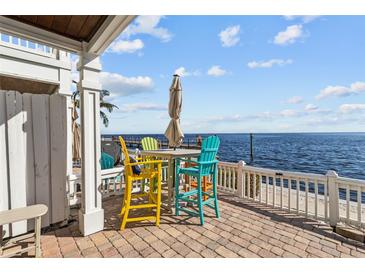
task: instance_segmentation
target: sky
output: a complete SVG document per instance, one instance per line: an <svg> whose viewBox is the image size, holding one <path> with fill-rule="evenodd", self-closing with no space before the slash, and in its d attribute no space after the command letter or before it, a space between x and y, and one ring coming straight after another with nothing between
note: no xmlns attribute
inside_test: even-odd
<svg viewBox="0 0 365 274"><path fill-rule="evenodd" d="M186 133L212 133L225 132L229 133L294 132L363 132L365 127L365 16L140 16L114 41L101 58L103 69L101 80L103 87L112 93L107 100L117 105L119 109L110 114L110 125L102 128L102 134L164 133L169 121L167 110L172 75L177 72L181 77L183 92L183 104L181 118L182 129Z"/></svg>

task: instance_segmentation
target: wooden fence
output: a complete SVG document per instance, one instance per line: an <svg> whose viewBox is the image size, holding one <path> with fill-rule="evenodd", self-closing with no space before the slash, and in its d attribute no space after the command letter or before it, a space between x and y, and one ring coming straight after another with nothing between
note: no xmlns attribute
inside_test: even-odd
<svg viewBox="0 0 365 274"><path fill-rule="evenodd" d="M68 216L68 204L66 192L68 162L67 157L67 147L69 130L67 130L67 119L70 119L67 107L67 98L56 94L52 95L19 93L15 91L0 91L0 211L40 203L47 205L49 209L48 213L42 220L42 227L65 220ZM34 224L23 221L5 227L6 236L24 233L33 228Z"/></svg>

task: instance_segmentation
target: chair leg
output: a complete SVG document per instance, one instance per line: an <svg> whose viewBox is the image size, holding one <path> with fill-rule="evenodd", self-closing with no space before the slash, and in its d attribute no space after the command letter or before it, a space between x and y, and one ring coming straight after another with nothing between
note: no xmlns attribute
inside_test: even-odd
<svg viewBox="0 0 365 274"><path fill-rule="evenodd" d="M41 256L41 238L40 240L41 234L41 217L37 217L35 220L35 256L36 258L40 258Z"/></svg>
<svg viewBox="0 0 365 274"><path fill-rule="evenodd" d="M123 215L125 211L125 209L127 202L128 192L127 183L127 179L124 181L126 181L126 185L123 197L121 209L120 216L124 216Z"/></svg>
<svg viewBox="0 0 365 274"><path fill-rule="evenodd" d="M124 230L124 229L126 225L129 212L129 211L131 200L132 183L130 179L128 177L126 184L126 190L125 190L127 194L125 206L125 211L123 217L123 219L121 225L120 230Z"/></svg>
<svg viewBox="0 0 365 274"><path fill-rule="evenodd" d="M204 225L204 214L203 210L202 195L202 187L201 185L202 181L202 177L200 176L199 175L197 179L198 193L198 203L200 219L201 225Z"/></svg>
<svg viewBox="0 0 365 274"><path fill-rule="evenodd" d="M148 202L150 205L153 201L152 196L154 195L154 191L152 187L152 182L153 178L152 175L149 179L149 188L147 198L148 196ZM149 208L148 207L147 212L152 213L152 208Z"/></svg>
<svg viewBox="0 0 365 274"><path fill-rule="evenodd" d="M213 185L214 204L215 210L216 218L220 218L219 208L218 204L217 191L217 170L214 171L216 172L214 172L212 181Z"/></svg>
<svg viewBox="0 0 365 274"><path fill-rule="evenodd" d="M208 182L209 180L208 176L204 176L203 179L203 192L207 193L208 187ZM208 199L208 196L204 194L203 197L203 199L204 201Z"/></svg>
<svg viewBox="0 0 365 274"><path fill-rule="evenodd" d="M141 192L144 193L145 191L145 189L146 179L143 179L142 181L141 188Z"/></svg>
<svg viewBox="0 0 365 274"><path fill-rule="evenodd" d="M156 203L157 201L156 216L156 225L159 226L160 224L160 218L161 200L161 168L159 165L158 169L157 186L157 196Z"/></svg>
<svg viewBox="0 0 365 274"><path fill-rule="evenodd" d="M179 216L179 174L176 174L175 179L175 215L178 216Z"/></svg>

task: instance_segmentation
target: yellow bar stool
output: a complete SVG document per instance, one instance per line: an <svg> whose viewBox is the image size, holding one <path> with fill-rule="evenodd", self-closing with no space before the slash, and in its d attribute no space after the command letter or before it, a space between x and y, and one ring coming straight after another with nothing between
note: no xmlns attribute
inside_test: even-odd
<svg viewBox="0 0 365 274"><path fill-rule="evenodd" d="M128 222L134 222L148 220L154 221L158 227L160 223L161 193L161 181L162 161L158 160L148 160L140 162L134 161L130 157L123 138L119 137L122 151L124 155L125 180L126 184L121 212L122 221L120 229L123 230ZM140 193L132 193L133 186L133 182L138 181L144 181L147 179L149 185L148 190L143 189ZM149 215L134 217L129 217L130 211L136 209L149 209ZM140 203L141 198L147 198L149 202ZM152 181L156 182L156 188L152 187ZM152 209L156 210L154 215Z"/></svg>

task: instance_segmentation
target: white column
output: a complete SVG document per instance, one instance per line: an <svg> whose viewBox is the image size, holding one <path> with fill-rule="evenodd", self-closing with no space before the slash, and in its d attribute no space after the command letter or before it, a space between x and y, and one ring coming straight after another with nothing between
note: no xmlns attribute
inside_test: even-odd
<svg viewBox="0 0 365 274"><path fill-rule="evenodd" d="M79 228L84 236L103 230L104 226L104 211L102 208L102 199L100 190L101 184L101 178L100 157L101 153L100 148L100 97L101 85L99 81L99 74L101 70L101 65L98 56L83 52L80 55L78 67L80 74L80 79L78 87L80 91L81 99L81 104L82 156L82 193L81 208L79 212Z"/></svg>
<svg viewBox="0 0 365 274"><path fill-rule="evenodd" d="M64 64L63 68L59 68L59 75L60 87L58 93L58 94L63 95L71 96L72 95L71 82L72 84L71 69L71 64L70 53L64 51L58 50L57 49L56 56L57 54L57 59L63 62Z"/></svg>

